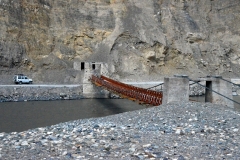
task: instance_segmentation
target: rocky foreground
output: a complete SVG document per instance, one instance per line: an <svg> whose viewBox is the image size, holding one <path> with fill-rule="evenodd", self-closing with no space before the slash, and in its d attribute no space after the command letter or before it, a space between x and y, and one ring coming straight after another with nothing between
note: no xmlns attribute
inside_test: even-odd
<svg viewBox="0 0 240 160"><path fill-rule="evenodd" d="M222 106L206 103L196 103L191 102L187 103L173 103L165 105L106 117L78 120L59 124L43 128L38 128L18 133L17 132L9 133L0 133L0 159L52 159L50 160L59 159L120 159L174 159L178 160L191 159L240 159L240 113L229 108Z"/></svg>

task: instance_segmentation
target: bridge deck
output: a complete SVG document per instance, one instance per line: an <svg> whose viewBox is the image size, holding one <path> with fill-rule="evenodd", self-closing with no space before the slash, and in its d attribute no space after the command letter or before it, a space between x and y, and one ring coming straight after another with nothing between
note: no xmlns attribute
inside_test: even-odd
<svg viewBox="0 0 240 160"><path fill-rule="evenodd" d="M103 87L108 90L108 91L113 92L119 95L123 98L127 98L134 101L138 101L140 103L150 104L156 106L162 104L162 92L159 92L134 86L120 82L114 80L101 75L100 77L99 77L92 75L90 79L92 83L99 87Z"/></svg>

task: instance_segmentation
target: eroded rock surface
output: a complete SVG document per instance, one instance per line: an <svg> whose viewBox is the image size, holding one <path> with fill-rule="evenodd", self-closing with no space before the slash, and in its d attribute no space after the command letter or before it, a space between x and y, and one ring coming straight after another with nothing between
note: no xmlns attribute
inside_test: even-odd
<svg viewBox="0 0 240 160"><path fill-rule="evenodd" d="M75 83L80 81L81 73L72 75L74 71L73 66L74 62L88 61L97 62L107 62L109 66L109 71L113 77L120 79L139 80L155 80L167 75L180 74L187 74L193 77L202 76L213 74L219 74L230 77L239 77L240 52L239 48L240 32L240 3L236 0L221 0L215 1L203 0L199 1L179 0L132 0L128 1L122 0L78 0L80 1L60 0L56 1L38 0L31 1L27 0L12 1L4 0L0 0L0 64L1 74L12 74L16 72L28 73L34 77L36 81L43 81L48 82L55 81L64 82L57 73L56 71L71 70L65 74L70 78L68 82ZM56 76L46 80L41 77L48 76L49 72Z"/></svg>

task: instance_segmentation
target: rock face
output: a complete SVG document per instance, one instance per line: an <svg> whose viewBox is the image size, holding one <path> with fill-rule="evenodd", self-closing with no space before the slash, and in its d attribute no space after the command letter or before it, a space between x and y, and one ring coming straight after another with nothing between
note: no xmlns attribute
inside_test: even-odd
<svg viewBox="0 0 240 160"><path fill-rule="evenodd" d="M82 73L73 69L73 62L107 62L109 67L109 71L112 77L122 80L159 80L164 76L176 74L187 74L193 77L198 76L205 76L211 74L219 74L230 77L238 77L240 74L238 69L240 64L240 44L238 43L240 40L240 4L238 0L220 0L216 1L212 0L141 0L61 0L56 1L50 0L20 0L16 1L0 0L0 66L1 74L12 74L16 72L21 72L30 74L35 81L44 82L78 83L81 79Z"/></svg>

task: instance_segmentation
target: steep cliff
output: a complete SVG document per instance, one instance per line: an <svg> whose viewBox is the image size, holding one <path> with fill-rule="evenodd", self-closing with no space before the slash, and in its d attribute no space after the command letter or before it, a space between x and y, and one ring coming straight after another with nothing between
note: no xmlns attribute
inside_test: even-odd
<svg viewBox="0 0 240 160"><path fill-rule="evenodd" d="M158 80L167 75L171 75L180 73L191 75L192 77L201 76L205 76L211 74L219 74L230 77L239 77L240 55L240 8L240 0L234 0L124 0L20 0L16 1L6 0L0 0L0 66L1 74L12 74L17 72L28 73L37 81L47 82L76 83L80 81L82 73L73 69L73 63L85 61L96 62L108 62L110 75L118 79L141 80Z"/></svg>

